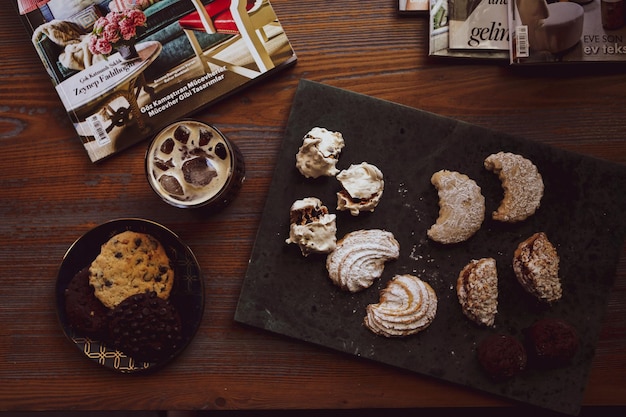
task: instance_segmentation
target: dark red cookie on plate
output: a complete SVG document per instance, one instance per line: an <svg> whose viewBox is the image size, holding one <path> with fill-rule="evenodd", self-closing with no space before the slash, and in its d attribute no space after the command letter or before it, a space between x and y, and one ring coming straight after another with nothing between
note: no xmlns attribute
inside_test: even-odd
<svg viewBox="0 0 626 417"><path fill-rule="evenodd" d="M577 330L569 323L563 319L555 318L543 318L538 320L524 332L526 337L529 354L534 361L535 359L538 365L549 368L564 366L570 363L578 351L580 343L580 339Z"/></svg>
<svg viewBox="0 0 626 417"><path fill-rule="evenodd" d="M149 362L158 362L168 359L182 344L182 332L180 315L170 301L159 298L155 292L147 292L134 295L125 299L109 313L109 342L112 346L138 361Z"/></svg>
<svg viewBox="0 0 626 417"><path fill-rule="evenodd" d="M107 315L109 309L102 304L97 298L94 293L94 289L89 283L89 268L86 267L81 270L72 278L64 292L65 296L65 312L68 325L75 331L77 335L100 339L106 336L108 332L108 320Z"/></svg>
<svg viewBox="0 0 626 417"><path fill-rule="evenodd" d="M517 375L526 369L527 363L527 356L525 348L518 339L509 335L497 334L488 337L479 344L478 349L478 360L482 367L490 377L497 381L503 381L511 378Z"/></svg>

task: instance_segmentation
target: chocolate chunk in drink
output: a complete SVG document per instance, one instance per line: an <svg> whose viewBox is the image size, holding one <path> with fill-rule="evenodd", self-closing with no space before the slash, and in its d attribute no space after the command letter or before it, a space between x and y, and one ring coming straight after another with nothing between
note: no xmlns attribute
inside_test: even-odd
<svg viewBox="0 0 626 417"><path fill-rule="evenodd" d="M208 145L211 140L213 137L213 133L207 129L203 128L199 128L199 146L203 147L204 146Z"/></svg>
<svg viewBox="0 0 626 417"><path fill-rule="evenodd" d="M167 138L161 145L160 150L164 153L169 155L173 150L175 144L172 138Z"/></svg>
<svg viewBox="0 0 626 417"><path fill-rule="evenodd" d="M187 126L183 125L180 125L175 129L174 134L174 138L178 141L183 144L187 144L191 132L190 130Z"/></svg>
<svg viewBox="0 0 626 417"><path fill-rule="evenodd" d="M228 156L228 151L223 143L219 142L215 147L215 153L220 159L225 160Z"/></svg>
<svg viewBox="0 0 626 417"><path fill-rule="evenodd" d="M197 157L199 158L194 158L187 161L183 164L182 169L185 181L196 186L205 186L209 184L213 178L217 176L217 172L210 160L206 158Z"/></svg>
<svg viewBox="0 0 626 417"><path fill-rule="evenodd" d="M159 178L159 182L165 191L173 195L183 196L184 192L182 186L176 178L170 175L163 175Z"/></svg>

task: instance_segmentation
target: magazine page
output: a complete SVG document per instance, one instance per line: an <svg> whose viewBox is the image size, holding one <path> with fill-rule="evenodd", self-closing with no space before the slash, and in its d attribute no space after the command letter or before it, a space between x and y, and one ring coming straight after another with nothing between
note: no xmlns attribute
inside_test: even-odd
<svg viewBox="0 0 626 417"><path fill-rule="evenodd" d="M449 47L449 33L448 0L430 0L429 37L429 56L480 59L503 60L509 60L509 50L476 49L454 49Z"/></svg>
<svg viewBox="0 0 626 417"><path fill-rule="evenodd" d="M617 62L626 60L626 5L624 0L571 0L567 2L554 2L543 0L510 0L509 13L511 65L565 62Z"/></svg>
<svg viewBox="0 0 626 417"><path fill-rule="evenodd" d="M449 12L449 48L454 49L476 49L509 50L508 14L507 0L448 0Z"/></svg>
<svg viewBox="0 0 626 417"><path fill-rule="evenodd" d="M153 135L172 121L186 117L200 108L211 104L295 62L297 58L269 0L246 1L170 0L50 0L37 2L37 6L23 12L22 19L32 35L32 42L92 162L101 160Z"/></svg>
<svg viewBox="0 0 626 417"><path fill-rule="evenodd" d="M398 8L399 12L404 13L427 13L429 9L429 0L398 0Z"/></svg>

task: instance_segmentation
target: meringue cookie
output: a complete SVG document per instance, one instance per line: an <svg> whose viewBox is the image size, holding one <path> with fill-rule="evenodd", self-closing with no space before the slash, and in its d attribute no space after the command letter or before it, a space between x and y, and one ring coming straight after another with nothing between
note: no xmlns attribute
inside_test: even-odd
<svg viewBox="0 0 626 417"><path fill-rule="evenodd" d="M307 133L303 139L303 143L296 155L296 166L302 175L308 178L317 178L321 176L335 176L339 171L336 167L339 155L345 144L342 134L339 132L333 132L321 127L315 127Z"/></svg>
<svg viewBox="0 0 626 417"><path fill-rule="evenodd" d="M379 203L383 193L384 187L383 173L375 166L366 162L356 165L351 165L347 170L343 170L335 177L341 182L343 189L337 193L337 210L349 210L352 216L356 216L363 211L373 211Z"/></svg>
<svg viewBox="0 0 626 417"><path fill-rule="evenodd" d="M285 240L287 244L293 243L298 245L303 255L307 256L312 253L328 253L333 251L336 246L336 215L329 213L327 208L317 197L308 197L303 199L295 201L290 208L290 233L289 238Z"/></svg>

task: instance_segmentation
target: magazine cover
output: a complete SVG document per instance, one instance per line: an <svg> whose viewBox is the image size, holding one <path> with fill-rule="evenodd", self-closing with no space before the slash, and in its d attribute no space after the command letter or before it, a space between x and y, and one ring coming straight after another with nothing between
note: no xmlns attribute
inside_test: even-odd
<svg viewBox="0 0 626 417"><path fill-rule="evenodd" d="M479 49L502 50L508 51L509 47L508 10L507 0L448 0L449 16L449 49Z"/></svg>
<svg viewBox="0 0 626 417"><path fill-rule="evenodd" d="M510 42L511 60L512 65L563 62L613 62L626 60L626 5L624 0L571 0L567 2L556 2L544 0L510 0L509 13L511 36Z"/></svg>
<svg viewBox="0 0 626 417"><path fill-rule="evenodd" d="M509 60L509 50L478 49L456 49L450 48L449 37L449 8L448 0L430 0L429 37L429 56L481 59L504 60Z"/></svg>
<svg viewBox="0 0 626 417"><path fill-rule="evenodd" d="M197 109L211 104L295 62L297 58L269 0L16 0L17 8L32 38L32 42L92 162L99 161L151 136L174 120L186 117Z"/></svg>
<svg viewBox="0 0 626 417"><path fill-rule="evenodd" d="M402 13L424 13L428 12L429 8L429 0L399 0L398 6L398 10Z"/></svg>

